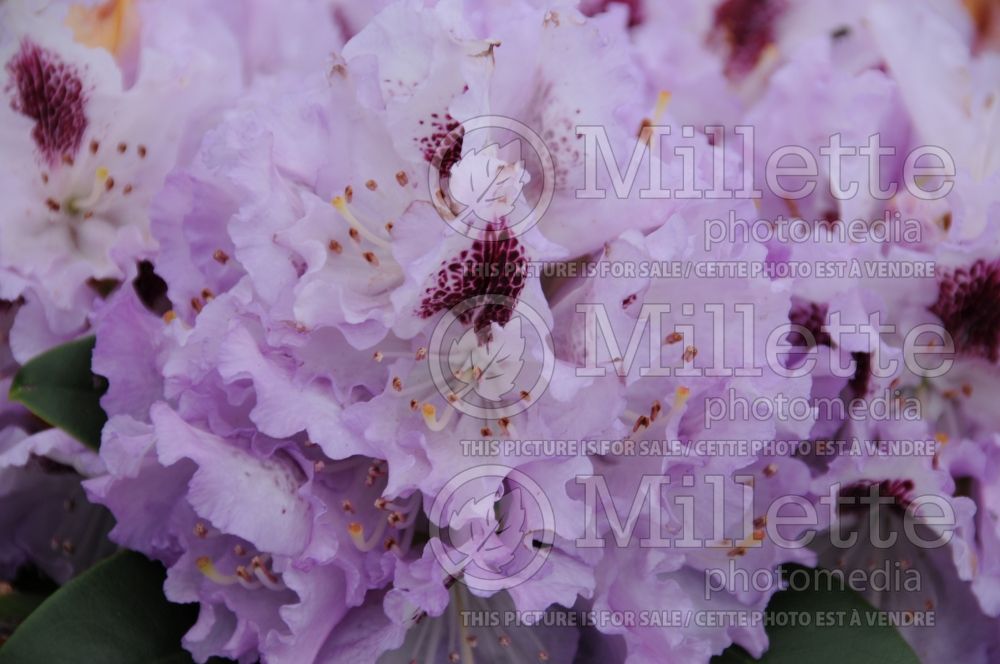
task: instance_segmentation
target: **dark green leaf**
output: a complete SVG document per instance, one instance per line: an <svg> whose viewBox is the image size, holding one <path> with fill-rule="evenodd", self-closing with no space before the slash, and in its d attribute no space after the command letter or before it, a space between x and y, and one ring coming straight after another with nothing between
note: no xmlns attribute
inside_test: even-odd
<svg viewBox="0 0 1000 664"><path fill-rule="evenodd" d="M716 656L711 659L711 664L755 664L759 661L756 660L742 648L736 645L733 645L728 648L720 655Z"/></svg>
<svg viewBox="0 0 1000 664"><path fill-rule="evenodd" d="M781 591L773 597L767 608L767 631L771 646L760 660L755 660L741 648L734 646L712 660L712 664L747 664L753 662L764 664L842 664L847 661L856 664L920 664L919 660L894 626L879 625L878 618L880 612L854 591L831 584L829 575L812 569L812 581L808 589ZM801 622L804 617L809 620L809 625L795 625L793 618ZM818 627L820 618L828 624ZM804 585L796 581L796 588Z"/></svg>
<svg viewBox="0 0 1000 664"><path fill-rule="evenodd" d="M106 420L106 416L100 405L100 398L108 386L106 380L91 373L91 358L95 342L94 337L87 337L54 348L32 359L21 368L13 379L10 391L10 400L22 403L32 412L50 425L60 428L92 448L97 449L100 444L101 430Z"/></svg>
<svg viewBox="0 0 1000 664"><path fill-rule="evenodd" d="M103 664L148 664L152 662L191 663L191 659L181 648L181 637L194 622L196 606L172 604L163 596L162 587L165 576L163 567L134 552L122 552L104 561L62 587L32 613L0 649L0 664L27 664L75 662L99 662Z"/></svg>
<svg viewBox="0 0 1000 664"><path fill-rule="evenodd" d="M0 630L5 626L14 626L21 622L39 605L44 601L46 595L23 593L15 591L0 595Z"/></svg>

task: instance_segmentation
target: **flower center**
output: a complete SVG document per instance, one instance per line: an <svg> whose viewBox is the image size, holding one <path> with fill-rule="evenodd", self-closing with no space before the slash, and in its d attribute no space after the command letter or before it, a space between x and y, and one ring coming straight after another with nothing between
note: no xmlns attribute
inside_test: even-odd
<svg viewBox="0 0 1000 664"><path fill-rule="evenodd" d="M381 495L386 485L387 469L384 461L374 459L367 462L361 459L328 464L319 461L316 469L317 473L331 470L335 473L338 463L355 477L341 504L341 508L348 521L347 531L355 547L362 552L377 550L392 551L400 555L409 549L416 530L417 520L421 513L420 493L413 493L409 497L389 499ZM356 463L354 469L346 467Z"/></svg>
<svg viewBox="0 0 1000 664"><path fill-rule="evenodd" d="M844 504L839 507L841 511L853 512L869 509L872 497L892 499L891 503L885 504L892 510L905 511L912 501L911 493L915 487L911 479L885 479L880 481L870 480L863 480L842 488L840 492L840 497L853 499L853 503Z"/></svg>
<svg viewBox="0 0 1000 664"><path fill-rule="evenodd" d="M802 300L795 298L789 314L789 318L791 323L808 331L812 336L812 345L804 334L797 330L789 334L788 342L796 346L805 347L810 345L825 346L831 346L832 342L830 334L822 329L826 323L828 308L826 304Z"/></svg>
<svg viewBox="0 0 1000 664"><path fill-rule="evenodd" d="M726 75L735 76L745 75L755 68L765 50L774 40L774 21L784 9L784 0L724 0L715 10L714 20L716 32L722 36L729 48Z"/></svg>

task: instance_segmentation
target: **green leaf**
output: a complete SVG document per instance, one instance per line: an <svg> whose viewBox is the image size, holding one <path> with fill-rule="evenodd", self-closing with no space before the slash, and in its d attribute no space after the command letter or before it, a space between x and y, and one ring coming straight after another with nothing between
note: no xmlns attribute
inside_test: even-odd
<svg viewBox="0 0 1000 664"><path fill-rule="evenodd" d="M74 662L99 662L103 664L148 664L152 662L191 663L191 657L181 648L181 638L193 623L196 615L196 606L173 604L167 601L161 589L165 576L162 566L134 552L122 552L102 562L62 587L31 613L0 650L0 664L28 664Z"/></svg>
<svg viewBox="0 0 1000 664"><path fill-rule="evenodd" d="M776 594L768 605L766 621L770 646L761 659L756 660L738 646L732 646L712 660L712 664L748 664L754 662L762 664L842 664L847 661L856 664L920 664L920 661L895 627L878 624L880 612L857 593L831 582L829 573L819 570L806 570L813 575L808 589L783 591ZM809 625L795 624L795 618L801 623L803 618L808 618ZM821 626L816 623L822 619L826 624ZM803 585L796 579L796 587Z"/></svg>
<svg viewBox="0 0 1000 664"><path fill-rule="evenodd" d="M94 375L91 370L91 358L95 342L94 337L86 337L54 348L34 358L21 367L12 382L9 396L12 401L20 402L41 419L53 426L61 429L95 450L99 447L101 430L107 418L100 405L100 399L107 387L107 382L104 378Z"/></svg>
<svg viewBox="0 0 1000 664"><path fill-rule="evenodd" d="M710 664L755 664L759 661L756 660L742 648L736 645L732 645L724 651L721 655L715 656L710 660Z"/></svg>
<svg viewBox="0 0 1000 664"><path fill-rule="evenodd" d="M45 595L13 591L6 594L0 594L0 632L4 626L15 626L21 622L45 600Z"/></svg>

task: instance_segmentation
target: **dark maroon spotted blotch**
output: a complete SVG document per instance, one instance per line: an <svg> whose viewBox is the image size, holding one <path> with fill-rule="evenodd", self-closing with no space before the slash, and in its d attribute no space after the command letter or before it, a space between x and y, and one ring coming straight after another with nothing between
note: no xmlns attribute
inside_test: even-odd
<svg viewBox="0 0 1000 664"><path fill-rule="evenodd" d="M995 363L1000 357L1000 260L989 261L980 259L967 268L960 268L945 274L940 281L937 301L930 307L930 311L939 317L953 340L957 351L962 355L985 358Z"/></svg>
<svg viewBox="0 0 1000 664"><path fill-rule="evenodd" d="M11 108L35 121L32 137L45 161L51 166L61 161L71 162L79 150L88 122L85 112L86 99L82 80L76 67L66 62L54 53L41 47L29 39L23 39L18 52L5 66L11 78L7 91L13 93Z"/></svg>
<svg viewBox="0 0 1000 664"><path fill-rule="evenodd" d="M785 8L785 0L725 0L716 7L714 18L715 33L722 36L729 49L726 74L730 76L740 76L748 73L755 68L767 46L774 42L774 22Z"/></svg>
<svg viewBox="0 0 1000 664"><path fill-rule="evenodd" d="M503 225L490 225L482 239L474 240L471 246L449 260L443 261L433 286L427 288L417 312L420 317L429 318L442 311L452 309L472 298L478 299L479 303L463 312L458 318L463 324L472 324L477 332L487 335L492 322L502 326L509 322L513 312L509 306L510 301L516 301L525 285L527 261L523 246ZM510 299L500 303L491 295Z"/></svg>
<svg viewBox="0 0 1000 664"><path fill-rule="evenodd" d="M430 133L413 139L418 145L426 161L436 169L441 180L448 177L453 166L461 159L464 139L464 127L448 113L441 114L432 113L429 119L420 121L421 125L428 127Z"/></svg>

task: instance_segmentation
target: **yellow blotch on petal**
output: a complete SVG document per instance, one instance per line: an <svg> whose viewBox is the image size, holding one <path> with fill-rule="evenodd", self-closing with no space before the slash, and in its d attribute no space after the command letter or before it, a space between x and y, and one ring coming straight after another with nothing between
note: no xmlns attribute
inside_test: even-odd
<svg viewBox="0 0 1000 664"><path fill-rule="evenodd" d="M139 25L139 17L133 0L109 0L95 6L71 5L65 24L73 30L75 40L83 45L95 48L103 48L115 56L119 56L138 35Z"/></svg>

